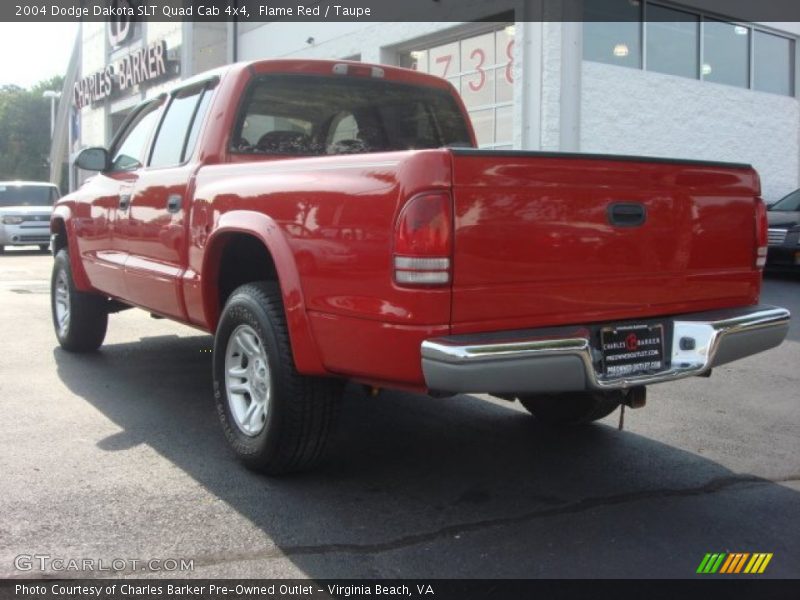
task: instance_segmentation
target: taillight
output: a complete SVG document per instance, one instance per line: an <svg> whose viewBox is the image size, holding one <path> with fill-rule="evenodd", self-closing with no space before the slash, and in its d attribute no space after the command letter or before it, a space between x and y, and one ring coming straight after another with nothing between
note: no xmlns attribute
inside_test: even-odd
<svg viewBox="0 0 800 600"><path fill-rule="evenodd" d="M756 238L755 268L759 269L763 269L766 263L768 248L768 222L765 202L760 198L756 198L756 217L755 222L756 230L755 234Z"/></svg>
<svg viewBox="0 0 800 600"><path fill-rule="evenodd" d="M449 284L451 279L452 222L450 194L443 192L427 192L414 197L406 203L399 215L395 231L393 262L395 283L402 285L420 285L425 286Z"/></svg>

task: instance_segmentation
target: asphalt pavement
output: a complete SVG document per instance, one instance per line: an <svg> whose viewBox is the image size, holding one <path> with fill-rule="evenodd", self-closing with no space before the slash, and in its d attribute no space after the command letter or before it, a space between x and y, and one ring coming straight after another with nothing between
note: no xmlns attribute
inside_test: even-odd
<svg viewBox="0 0 800 600"><path fill-rule="evenodd" d="M107 566L123 558L129 575L199 577L295 577L328 578L395 577L515 577L622 578L691 577L707 552L766 552L775 554L762 577L800 577L800 320L794 319L788 339L780 348L715 370L713 376L650 387L647 407L625 412L625 430L618 431L618 413L580 430L553 431L539 425L517 404L475 395L438 399L394 391L372 398L353 385L348 388L338 432L326 463L314 472L274 480L244 470L228 451L212 405L210 336L134 309L112 316L105 346L93 355L69 355L57 346L48 312L51 256L8 249L0 263L0 578L38 575L42 559L90 559ZM800 318L800 276L769 276L761 300L788 307ZM168 559L191 561L192 570L172 572ZM48 569L47 576L77 576L81 573Z"/></svg>

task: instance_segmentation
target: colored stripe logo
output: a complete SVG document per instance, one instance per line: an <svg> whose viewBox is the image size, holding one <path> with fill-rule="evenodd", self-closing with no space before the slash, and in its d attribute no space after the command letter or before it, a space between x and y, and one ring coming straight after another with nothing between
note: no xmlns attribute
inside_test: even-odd
<svg viewBox="0 0 800 600"><path fill-rule="evenodd" d="M763 574L767 566L773 557L773 553L706 553L696 571L699 574Z"/></svg>

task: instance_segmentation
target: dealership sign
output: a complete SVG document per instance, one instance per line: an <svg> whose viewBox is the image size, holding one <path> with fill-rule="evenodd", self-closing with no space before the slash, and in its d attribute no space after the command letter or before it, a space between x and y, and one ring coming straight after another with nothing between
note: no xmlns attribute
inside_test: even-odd
<svg viewBox="0 0 800 600"><path fill-rule="evenodd" d="M160 41L134 51L102 70L81 79L74 86L74 104L78 109L103 101L112 96L140 84L155 81L168 74L167 45L165 41Z"/></svg>
<svg viewBox="0 0 800 600"><path fill-rule="evenodd" d="M127 15L131 9L128 0L112 0L111 4L114 11L115 16L111 17L107 23L107 32L110 45L114 48L119 48L127 42L131 35L133 30L131 18Z"/></svg>

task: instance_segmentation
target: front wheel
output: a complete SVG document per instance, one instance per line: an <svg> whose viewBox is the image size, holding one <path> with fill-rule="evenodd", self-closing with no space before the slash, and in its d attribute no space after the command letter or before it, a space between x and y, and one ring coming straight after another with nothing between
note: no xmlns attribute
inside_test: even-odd
<svg viewBox="0 0 800 600"><path fill-rule="evenodd" d="M106 307L106 298L94 294L81 292L76 289L72 276L69 256L66 249L61 249L55 258L51 280L51 311L55 332L60 345L66 350L72 352L88 352L96 350L102 345L107 330L108 314Z"/></svg>
<svg viewBox="0 0 800 600"><path fill-rule="evenodd" d="M613 412L623 402L623 394L615 392L600 393L580 392L571 392L558 394L546 394L531 396L522 396L518 397L521 404L539 421L546 425L565 426L584 424L604 418Z"/></svg>
<svg viewBox="0 0 800 600"><path fill-rule="evenodd" d="M217 411L226 437L237 456L249 468L273 475L308 469L321 459L328 439L334 428L343 386L339 381L302 375L297 372L294 364L279 286L268 281L242 285L232 293L225 306L215 337L213 363L214 394Z"/></svg>

